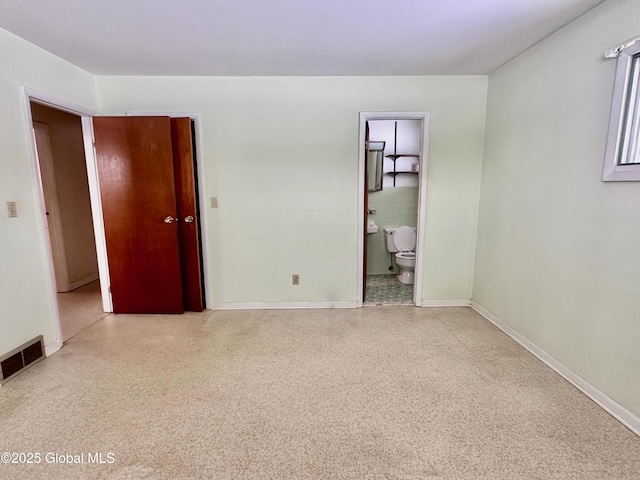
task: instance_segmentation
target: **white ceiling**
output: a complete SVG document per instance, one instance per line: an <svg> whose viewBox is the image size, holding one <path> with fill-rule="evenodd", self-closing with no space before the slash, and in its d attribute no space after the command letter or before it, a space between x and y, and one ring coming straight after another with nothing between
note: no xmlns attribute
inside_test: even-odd
<svg viewBox="0 0 640 480"><path fill-rule="evenodd" d="M0 26L94 74L157 75L417 75L487 74L599 4L605 0L0 0Z"/></svg>

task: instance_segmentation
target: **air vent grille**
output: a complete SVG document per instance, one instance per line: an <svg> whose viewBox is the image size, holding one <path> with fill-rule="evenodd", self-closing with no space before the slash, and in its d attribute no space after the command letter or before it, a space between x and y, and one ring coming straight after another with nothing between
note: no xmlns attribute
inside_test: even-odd
<svg viewBox="0 0 640 480"><path fill-rule="evenodd" d="M43 340L43 336L39 336L1 356L0 357L0 386L11 378L44 358Z"/></svg>

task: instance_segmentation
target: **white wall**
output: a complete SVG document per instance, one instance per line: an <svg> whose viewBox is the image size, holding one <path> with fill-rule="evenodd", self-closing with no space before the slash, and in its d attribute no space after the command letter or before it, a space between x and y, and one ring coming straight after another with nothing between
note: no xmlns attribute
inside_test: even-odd
<svg viewBox="0 0 640 480"><path fill-rule="evenodd" d="M208 302L220 304L243 302L356 302L357 289L358 124L360 111L431 111L431 128L423 300L470 299L472 284L480 171L481 167L486 93L486 77L345 77L293 78L119 77L105 76L97 79L101 112L118 116L128 111L171 111L200 113L202 130L200 156L204 170L205 197L218 196L220 209L205 208L208 263ZM300 286L291 286L291 274L300 274Z"/></svg>
<svg viewBox="0 0 640 480"><path fill-rule="evenodd" d="M640 183L601 183L601 179L616 61L603 59L604 50L640 33L640 2L633 0L610 0L489 76L487 131L482 178L474 300L634 414L640 417L640 294Z"/></svg>
<svg viewBox="0 0 640 480"><path fill-rule="evenodd" d="M91 108L95 106L94 78L85 72L4 30L0 30L0 148L0 354L5 352L40 334L44 335L45 345L55 341L51 290L52 286L47 267L47 258L38 201L36 176L29 137L30 131L26 116L26 107L21 87L25 85ZM7 201L17 201L18 218L8 219L5 206Z"/></svg>

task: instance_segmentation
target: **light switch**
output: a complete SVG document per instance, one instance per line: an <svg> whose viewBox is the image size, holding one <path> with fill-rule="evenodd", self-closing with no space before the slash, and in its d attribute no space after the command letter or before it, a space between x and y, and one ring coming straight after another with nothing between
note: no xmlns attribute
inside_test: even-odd
<svg viewBox="0 0 640 480"><path fill-rule="evenodd" d="M8 217L10 218L17 217L17 213L16 202L7 202Z"/></svg>
<svg viewBox="0 0 640 480"><path fill-rule="evenodd" d="M217 197L211 197L210 200L211 204L211 208L218 208L218 202Z"/></svg>

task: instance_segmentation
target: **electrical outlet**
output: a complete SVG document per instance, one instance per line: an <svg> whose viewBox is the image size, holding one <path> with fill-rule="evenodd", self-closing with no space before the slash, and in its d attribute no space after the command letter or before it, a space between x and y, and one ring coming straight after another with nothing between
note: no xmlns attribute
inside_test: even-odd
<svg viewBox="0 0 640 480"><path fill-rule="evenodd" d="M299 274L293 274L292 277L292 285L299 285Z"/></svg>
<svg viewBox="0 0 640 480"><path fill-rule="evenodd" d="M217 197L211 197L210 200L211 204L211 208L218 208L218 201Z"/></svg>
<svg viewBox="0 0 640 480"><path fill-rule="evenodd" d="M10 218L12 218L17 217L17 213L16 202L7 202L8 216Z"/></svg>

